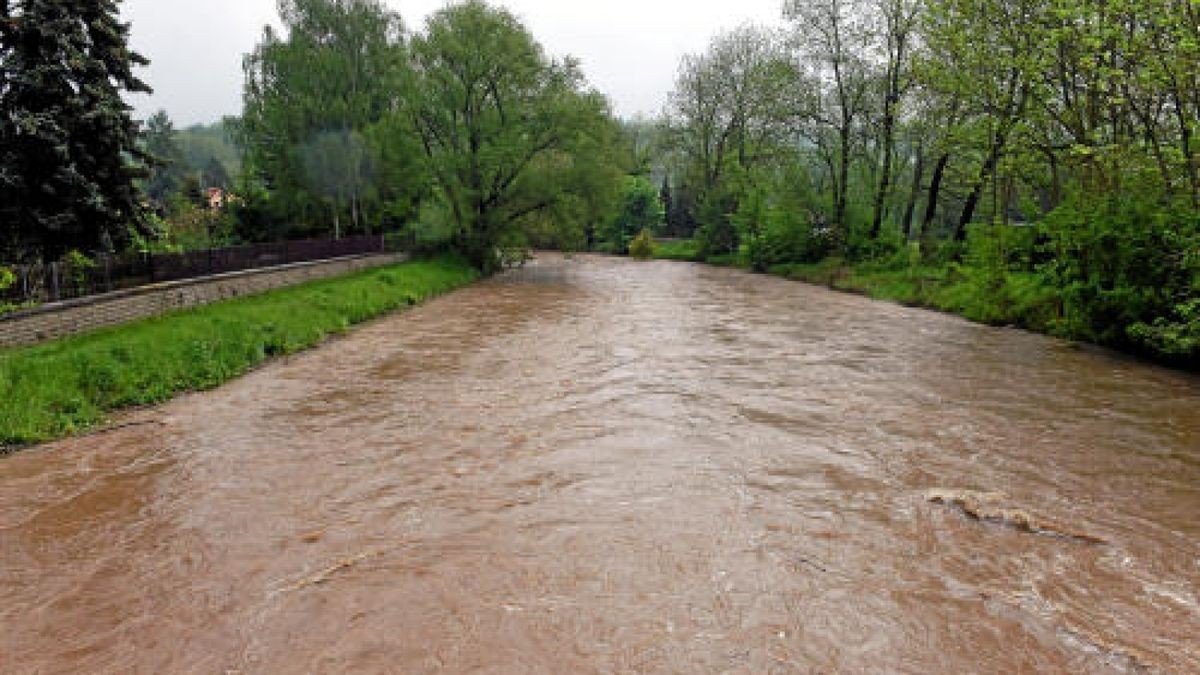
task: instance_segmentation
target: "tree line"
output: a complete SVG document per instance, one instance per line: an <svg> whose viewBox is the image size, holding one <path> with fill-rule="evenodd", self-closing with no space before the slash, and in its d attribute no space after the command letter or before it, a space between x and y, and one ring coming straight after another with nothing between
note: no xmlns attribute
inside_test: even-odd
<svg viewBox="0 0 1200 675"><path fill-rule="evenodd" d="M704 256L736 255L757 269L836 258L849 264L899 268L927 265L974 280L980 294L1021 304L1027 320L1066 335L1181 357L1200 353L1200 6L1187 0L791 0L783 3L784 29L743 26L716 36L705 52L684 58L660 132L669 230L697 236Z"/></svg>
<svg viewBox="0 0 1200 675"><path fill-rule="evenodd" d="M450 5L432 15L421 32L408 32L400 16L375 0L287 0L280 3L284 32L267 29L258 48L246 58L245 108L237 133L245 152L245 226L273 230L280 227L318 232L332 223L335 230L365 232L400 229L419 247L452 246L485 271L496 268L501 251L539 245L584 248L613 214L628 167L620 127L603 95L588 86L575 59L549 57L531 34L510 12L476 0Z"/></svg>
<svg viewBox="0 0 1200 675"><path fill-rule="evenodd" d="M483 270L496 270L507 252L535 246L625 252L643 228L695 240L704 259L739 262L761 271L814 263L905 273L904 283L955 286L954 310L991 319L1185 360L1200 354L1200 12L1194 0L785 0L783 29L741 26L716 36L705 52L685 57L661 119L620 121L571 58L551 58L512 13L476 0L447 5L416 31L379 0L279 0L282 30L268 29L245 63L244 113L222 125L240 149L237 175L220 177L217 165L180 174L176 133L163 115L141 129L121 96L149 90L134 72L146 60L131 51L115 0L0 0L0 260L54 260L70 251L123 250L188 241L250 241L387 232L415 250L457 249ZM205 209L194 187L227 182L236 196L219 215Z"/></svg>
<svg viewBox="0 0 1200 675"><path fill-rule="evenodd" d="M150 90L132 72L147 61L128 49L128 26L119 23L116 1L4 0L3 5L3 150L0 177L4 228L0 248L6 261L54 260L68 251L112 251L185 241L182 230L203 230L202 241L254 241L389 232L420 250L455 248L483 270L495 270L505 251L536 245L581 249L597 244L611 226L633 167L622 127L604 96L589 86L574 58L552 58L512 13L477 0L451 4L431 16L421 32L409 30L400 16L378 0L280 0L281 30L266 28L257 48L245 57L244 111L223 124L242 152L236 179L214 155L202 169L189 168L176 131L164 112L142 125L132 120L122 95ZM203 187L231 188L235 197L221 215L210 213L199 196Z"/></svg>

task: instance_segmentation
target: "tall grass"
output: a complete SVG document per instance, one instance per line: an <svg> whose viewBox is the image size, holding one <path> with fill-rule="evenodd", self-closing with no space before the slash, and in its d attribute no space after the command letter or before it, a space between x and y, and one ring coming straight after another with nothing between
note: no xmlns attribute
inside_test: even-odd
<svg viewBox="0 0 1200 675"><path fill-rule="evenodd" d="M346 331L351 326L397 308L412 305L475 280L477 272L462 261L443 259L401 264L215 304L32 347L0 350L0 446L41 442L87 430L104 420L106 413L122 408L162 402L181 392L213 388L243 374L272 356L293 353L317 344L330 335Z"/></svg>

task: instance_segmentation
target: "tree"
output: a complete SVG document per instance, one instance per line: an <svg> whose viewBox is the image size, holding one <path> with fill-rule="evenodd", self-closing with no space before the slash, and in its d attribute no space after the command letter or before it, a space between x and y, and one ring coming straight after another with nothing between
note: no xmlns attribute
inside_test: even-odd
<svg viewBox="0 0 1200 675"><path fill-rule="evenodd" d="M0 219L4 224L3 241L11 256L57 258L70 249L95 250L120 245L128 239L129 228L140 226L144 218L136 180L144 175L146 155L138 145L138 129L121 94L151 90L133 74L134 68L148 62L128 48L128 26L120 23L117 0L25 0L14 7L6 2L0 10L3 14L0 95L0 146L3 156L0 172Z"/></svg>
<svg viewBox="0 0 1200 675"><path fill-rule="evenodd" d="M169 117L165 111L161 110L151 116L147 121L143 136L144 148L152 165L149 176L145 183L146 196L160 209L164 208L170 198L179 190L184 174L182 150L175 139L175 130Z"/></svg>
<svg viewBox="0 0 1200 675"><path fill-rule="evenodd" d="M664 224L665 210L658 191L649 180L641 176L626 176L623 182L618 210L609 223L601 233L601 239L619 253L626 253L632 240L643 231L655 232L660 230Z"/></svg>
<svg viewBox="0 0 1200 675"><path fill-rule="evenodd" d="M802 132L818 149L829 171L833 198L832 231L835 247L844 252L849 242L849 224L847 220L847 206L850 183L850 170L858 128L868 112L873 81L870 63L866 57L873 37L869 23L869 13L860 0L788 0L784 13L792 22L797 41L809 67L797 85L802 93L802 103L797 110Z"/></svg>
<svg viewBox="0 0 1200 675"><path fill-rule="evenodd" d="M675 146L685 154L700 179L700 188L705 191L715 189L734 163L744 168L770 157L790 135L787 123L795 70L778 37L772 32L753 26L745 26L717 36L703 55L684 57L671 99L672 131Z"/></svg>
<svg viewBox="0 0 1200 675"><path fill-rule="evenodd" d="M586 156L576 151L590 139L610 133L611 119L604 97L586 90L576 62L550 60L525 27L510 13L473 0L444 8L430 17L425 33L412 39L414 88L405 109L423 144L428 172L432 176L437 203L454 232L455 244L474 264L490 272L500 263L497 251L503 242L520 241L540 216L580 197L565 180Z"/></svg>
<svg viewBox="0 0 1200 675"><path fill-rule="evenodd" d="M965 106L964 129L960 137L973 142L972 154L979 154L982 160L974 174L968 178L967 193L955 227L954 238L960 242L966 239L968 226L973 220L989 181L998 177L1000 163L1025 124L1029 105L1036 95L1044 53L1046 31L1030 28L1044 24L1046 6L1042 0L934 0L927 17L931 56L942 65L929 73L929 86Z"/></svg>
<svg viewBox="0 0 1200 675"><path fill-rule="evenodd" d="M912 65L910 58L912 43L917 27L920 4L915 0L876 0L877 10L882 18L882 40L877 41L882 45L884 70L883 75L883 97L880 146L883 157L874 203L870 239L877 239L880 235L884 218L885 203L890 194L893 178L893 164L895 153L895 131L903 100L912 85Z"/></svg>
<svg viewBox="0 0 1200 675"><path fill-rule="evenodd" d="M308 186L311 191L324 197L331 206L335 240L341 236L340 214L349 206L354 218L354 227L358 228L358 210L353 206L360 201L371 171L369 154L363 136L352 132L336 131L318 135L301 150Z"/></svg>
<svg viewBox="0 0 1200 675"><path fill-rule="evenodd" d="M417 188L413 181L379 182L378 177L392 172L356 176L348 193L331 200L328 176L309 174L314 165L312 147L330 145L330 139L356 139L354 148L342 143L346 152L383 156L382 138L370 132L397 108L404 92L404 37L402 19L377 0L280 0L280 12L285 31L284 36L267 27L261 43L245 60L244 112L238 133L245 152L245 171L268 188L274 217L293 221L312 230L339 230L343 217L361 228L363 210L384 211L380 202L409 201L411 191ZM404 153L391 153L387 155L404 162ZM367 138L380 144L361 146Z"/></svg>
<svg viewBox="0 0 1200 675"><path fill-rule="evenodd" d="M703 55L684 57L672 97L669 123L674 151L682 157L682 169L674 171L680 178L675 191L677 203L670 206L675 230L696 232L705 254L727 254L739 249L739 231L731 218L751 188L744 179L755 167L774 166L793 153L794 140L791 119L795 105L794 86L799 74L779 34L753 26L745 26L717 36Z"/></svg>

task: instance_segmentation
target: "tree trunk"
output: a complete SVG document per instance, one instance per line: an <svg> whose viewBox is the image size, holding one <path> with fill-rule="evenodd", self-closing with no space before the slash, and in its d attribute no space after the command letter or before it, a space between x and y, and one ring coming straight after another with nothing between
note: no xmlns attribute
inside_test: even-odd
<svg viewBox="0 0 1200 675"><path fill-rule="evenodd" d="M910 240L914 238L913 225L913 220L923 178L925 158L923 146L918 145L914 165L912 187L901 222L906 238Z"/></svg>
<svg viewBox="0 0 1200 675"><path fill-rule="evenodd" d="M922 232L927 234L935 218L940 196L940 192L950 157L949 153L944 153L938 158L931 179L925 213L922 222Z"/></svg>
<svg viewBox="0 0 1200 675"><path fill-rule="evenodd" d="M983 191L997 166L1000 155L1006 143L1007 137L1007 130L1001 130L993 141L988 157L983 165L971 191L965 203L955 230L954 240L961 242L966 240L967 228L974 218L975 212L983 195Z"/></svg>
<svg viewBox="0 0 1200 675"><path fill-rule="evenodd" d="M883 153L882 170L875 198L870 238L873 240L878 239L881 233L886 198L891 186L893 156L894 116L894 99L889 95L885 108L883 124Z"/></svg>
<svg viewBox="0 0 1200 675"><path fill-rule="evenodd" d="M850 237L849 227L846 221L848 181L850 154L849 142L850 130L848 124L840 130L840 142L839 175L835 186L834 239L835 249L840 249L844 255L848 253Z"/></svg>

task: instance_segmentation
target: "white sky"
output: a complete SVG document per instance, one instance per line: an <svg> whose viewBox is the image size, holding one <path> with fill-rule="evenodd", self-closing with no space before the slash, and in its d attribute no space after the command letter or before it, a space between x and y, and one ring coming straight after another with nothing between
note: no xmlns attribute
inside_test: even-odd
<svg viewBox="0 0 1200 675"><path fill-rule="evenodd" d="M659 113L673 84L679 59L685 54L703 51L714 34L749 21L766 25L779 25L783 0L595 0L492 0L517 14L553 56L571 55L580 59L591 83L611 98L620 116ZM276 0L123 0L123 19L132 22L132 46L153 62L141 75L156 90L153 96L134 99L137 116L144 118L159 108L166 109L179 128L196 123L207 123L241 111L242 56L254 48L265 24L277 21ZM410 30L423 27L427 15L445 4L444 0L384 0L400 12Z"/></svg>

